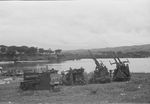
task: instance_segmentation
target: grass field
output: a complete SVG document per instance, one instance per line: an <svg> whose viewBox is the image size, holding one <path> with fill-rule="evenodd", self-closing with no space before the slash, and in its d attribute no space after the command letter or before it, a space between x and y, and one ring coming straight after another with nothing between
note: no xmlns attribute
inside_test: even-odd
<svg viewBox="0 0 150 104"><path fill-rule="evenodd" d="M13 82L9 84L1 85L0 86L0 104L48 104L98 104L117 103L150 103L150 73L133 73L132 75L132 79L128 82L115 82L104 84L90 84L82 86L60 86L60 91L56 92L48 91L27 91L23 92L19 90L19 83L17 82Z"/></svg>

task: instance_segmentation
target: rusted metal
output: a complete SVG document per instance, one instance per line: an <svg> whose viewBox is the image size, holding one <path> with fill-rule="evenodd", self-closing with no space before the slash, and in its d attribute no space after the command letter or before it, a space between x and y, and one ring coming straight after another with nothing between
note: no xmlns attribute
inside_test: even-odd
<svg viewBox="0 0 150 104"><path fill-rule="evenodd" d="M89 82L92 83L107 83L111 81L111 78L107 68L103 63L101 60L101 63L99 63L95 56L94 56L90 50L87 51L91 54L90 55L94 61L96 65L96 67L94 71L93 75Z"/></svg>
<svg viewBox="0 0 150 104"><path fill-rule="evenodd" d="M62 80L63 78L63 84L66 85L82 85L86 84L86 82L84 76L84 68L74 69L70 68L70 69L62 73L62 78L63 76Z"/></svg>
<svg viewBox="0 0 150 104"><path fill-rule="evenodd" d="M116 64L116 69L114 69L113 76L113 81L129 81L131 78L131 76L129 68L129 63L128 65L129 61L130 60L125 61L121 61L119 57L114 53L114 57L113 55L114 58L113 58L115 62L113 63L110 62L111 66L112 64Z"/></svg>
<svg viewBox="0 0 150 104"><path fill-rule="evenodd" d="M53 69L51 70L50 70L46 72L39 73L32 71L24 72L23 77L24 77L24 81L20 83L20 88L23 90L49 90L54 89L54 87L60 84L61 84L61 75L56 72L59 72Z"/></svg>

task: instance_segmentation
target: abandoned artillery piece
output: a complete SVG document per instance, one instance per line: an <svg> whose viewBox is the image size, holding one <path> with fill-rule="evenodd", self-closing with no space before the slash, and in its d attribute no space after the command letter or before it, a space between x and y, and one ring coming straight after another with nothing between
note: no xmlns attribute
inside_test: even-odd
<svg viewBox="0 0 150 104"><path fill-rule="evenodd" d="M111 78L108 71L107 67L104 65L102 61L101 62L100 64L94 55L93 55L91 51L89 51L90 55L94 61L96 65L96 67L94 71L93 75L89 82L90 83L107 83L111 82Z"/></svg>
<svg viewBox="0 0 150 104"><path fill-rule="evenodd" d="M25 90L51 90L52 88L52 91L55 87L56 86L60 84L61 84L61 74L60 76L57 72L59 71L52 69L51 70L44 72L36 72L32 70L28 70L24 71L23 78L24 78L23 82L20 83L20 89Z"/></svg>
<svg viewBox="0 0 150 104"><path fill-rule="evenodd" d="M129 60L125 61L121 61L119 57L117 57L116 53L114 58L113 58L115 62L113 63L110 62L111 65L116 64L116 68L113 73L113 81L129 81L131 78L131 76L128 63L129 63Z"/></svg>
<svg viewBox="0 0 150 104"><path fill-rule="evenodd" d="M86 83L84 76L84 68L80 67L82 68L76 69L74 69L70 68L69 70L65 71L62 72L62 81L63 85L85 85Z"/></svg>

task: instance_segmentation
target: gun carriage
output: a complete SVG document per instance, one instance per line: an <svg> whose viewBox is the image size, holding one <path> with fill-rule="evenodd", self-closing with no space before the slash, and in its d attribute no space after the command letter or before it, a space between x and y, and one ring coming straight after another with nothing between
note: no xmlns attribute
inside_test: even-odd
<svg viewBox="0 0 150 104"><path fill-rule="evenodd" d="M93 55L91 51L89 51L90 55L94 61L96 65L96 67L94 71L94 73L91 79L90 78L90 83L107 83L111 81L111 80L107 67L103 64L102 60L100 64L94 55Z"/></svg>
<svg viewBox="0 0 150 104"><path fill-rule="evenodd" d="M113 58L115 62L113 63L110 62L111 65L116 64L116 68L113 73L113 81L129 81L131 78L131 76L128 63L129 63L129 60L125 61L121 61L119 57L115 54L114 53L114 58Z"/></svg>

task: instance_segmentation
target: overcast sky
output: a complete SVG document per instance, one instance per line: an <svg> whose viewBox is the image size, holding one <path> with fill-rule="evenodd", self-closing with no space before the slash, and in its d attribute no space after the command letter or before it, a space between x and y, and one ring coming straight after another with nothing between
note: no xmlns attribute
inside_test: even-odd
<svg viewBox="0 0 150 104"><path fill-rule="evenodd" d="M70 49L76 49L99 48L110 47L131 45L150 44L150 0L74 0L70 1L35 1L31 2L31 1L26 2L22 1L14 1L0 2L0 44L7 45L15 45L19 46L23 45L32 46L55 49L59 48L67 50Z"/></svg>

